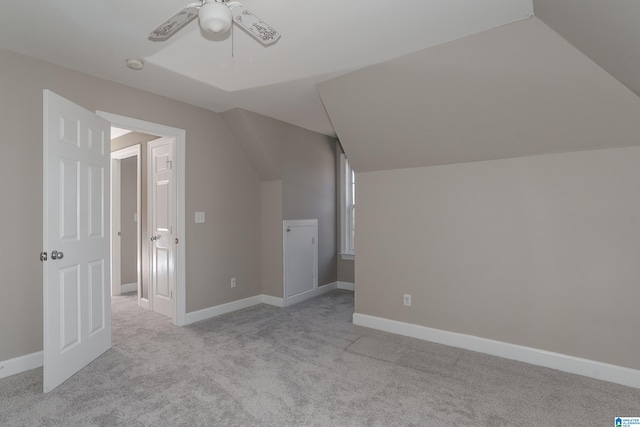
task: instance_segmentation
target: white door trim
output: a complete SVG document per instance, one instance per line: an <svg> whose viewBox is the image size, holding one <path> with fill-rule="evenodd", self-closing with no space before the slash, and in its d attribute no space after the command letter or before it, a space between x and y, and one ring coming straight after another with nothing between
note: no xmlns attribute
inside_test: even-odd
<svg viewBox="0 0 640 427"><path fill-rule="evenodd" d="M305 219L303 220L284 220L283 223L282 235L283 245L283 299L285 306L292 304L291 302L287 302L287 300L295 297L295 295L287 297L287 268L286 264L287 256L287 227L306 226L314 226L314 254L313 267L314 271L313 276L313 287L312 292L318 288L318 219Z"/></svg>
<svg viewBox="0 0 640 427"><path fill-rule="evenodd" d="M154 135L166 137L174 137L176 142L176 156L174 160L176 168L176 181L175 185L177 210L176 214L177 236L179 243L176 247L176 293L174 301L174 312L173 323L178 326L185 326L186 302L186 296L185 285L186 281L185 266L186 262L185 251L186 236L185 231L185 175L186 131L181 129L105 112L97 111L97 115L106 119L114 126Z"/></svg>
<svg viewBox="0 0 640 427"><path fill-rule="evenodd" d="M120 161L127 158L136 157L136 205L137 219L136 223L137 261L137 281L138 303L140 307L142 294L141 257L141 158L141 145L137 144L111 153L111 178L111 194L112 244L112 295L119 295L122 293L120 251L120 240L117 235L117 231L121 229L121 220L120 216L121 202L120 186L121 182L121 174Z"/></svg>

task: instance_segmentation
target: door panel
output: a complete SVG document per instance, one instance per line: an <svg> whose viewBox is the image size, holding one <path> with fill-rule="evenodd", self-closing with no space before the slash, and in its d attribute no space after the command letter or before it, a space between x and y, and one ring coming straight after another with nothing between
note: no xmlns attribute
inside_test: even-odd
<svg viewBox="0 0 640 427"><path fill-rule="evenodd" d="M104 260L96 260L88 264L89 272L89 282L88 286L90 306L89 307L89 318L90 322L89 331L90 335L96 334L105 328L105 318L106 320L105 306L110 302L105 300L105 295L109 295L109 290L106 289L107 285L104 280L105 278L105 269Z"/></svg>
<svg viewBox="0 0 640 427"><path fill-rule="evenodd" d="M151 304L153 310L166 316L173 317L173 292L175 280L174 239L173 235L175 212L175 181L173 168L174 142L173 138L162 138L150 142L148 147L151 161L151 191L149 205L149 210L152 241L151 242Z"/></svg>
<svg viewBox="0 0 640 427"><path fill-rule="evenodd" d="M109 273L109 233L108 208L109 157L107 151L111 124L92 113L49 91L44 91L44 109L43 166L44 182L43 235L44 251L48 252L49 258L43 265L43 301L44 363L43 388L46 393L56 387L87 364L111 347L110 302L108 293Z"/></svg>
<svg viewBox="0 0 640 427"><path fill-rule="evenodd" d="M287 225L285 221L286 238L285 243L285 298L315 289L317 287L316 272L316 255L317 225L310 224L302 225Z"/></svg>
<svg viewBox="0 0 640 427"><path fill-rule="evenodd" d="M88 237L91 239L100 239L104 238L105 226L105 214L104 204L108 197L104 190L108 187L105 184L105 168L94 165L89 165L88 170L88 199L89 213L88 217L89 225Z"/></svg>
<svg viewBox="0 0 640 427"><path fill-rule="evenodd" d="M80 291L79 265L75 265L60 269L60 278L61 306L61 337L60 350L63 353L80 342Z"/></svg>

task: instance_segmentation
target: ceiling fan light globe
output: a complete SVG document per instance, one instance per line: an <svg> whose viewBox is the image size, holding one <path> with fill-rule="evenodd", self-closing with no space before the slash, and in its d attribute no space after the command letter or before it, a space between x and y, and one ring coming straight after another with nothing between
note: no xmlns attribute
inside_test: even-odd
<svg viewBox="0 0 640 427"><path fill-rule="evenodd" d="M232 24L232 14L230 8L224 4L213 1L209 1L202 6L199 11L198 16L201 28L205 31L215 33L220 33L228 31Z"/></svg>

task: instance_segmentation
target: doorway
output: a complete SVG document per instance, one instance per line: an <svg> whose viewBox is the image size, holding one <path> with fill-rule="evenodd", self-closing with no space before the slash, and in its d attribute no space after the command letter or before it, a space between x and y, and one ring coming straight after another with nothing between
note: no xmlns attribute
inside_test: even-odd
<svg viewBox="0 0 640 427"><path fill-rule="evenodd" d="M110 122L111 126L151 135L173 139L174 143L174 157L171 162L175 172L174 192L175 216L173 220L174 268L174 281L170 316L174 325L179 326L185 325L186 300L185 293L185 239L185 155L186 135L185 130L105 112L100 111L96 114ZM144 289L140 294L141 306L143 306ZM144 256L141 271L147 271L144 265ZM146 162L141 162L141 173ZM143 227L141 234L145 239L145 231ZM140 217L145 213L141 212Z"/></svg>
<svg viewBox="0 0 640 427"><path fill-rule="evenodd" d="M148 309L148 300L142 296L142 242L141 225L142 221L141 198L141 148L140 143L132 146L111 152L111 287L111 295L114 296L133 291L137 292L137 304Z"/></svg>

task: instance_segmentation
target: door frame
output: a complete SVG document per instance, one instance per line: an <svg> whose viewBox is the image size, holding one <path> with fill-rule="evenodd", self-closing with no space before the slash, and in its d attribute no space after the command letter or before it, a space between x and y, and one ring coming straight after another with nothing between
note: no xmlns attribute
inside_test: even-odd
<svg viewBox="0 0 640 427"><path fill-rule="evenodd" d="M175 150L176 158L174 159L176 171L175 193L176 211L175 223L177 230L176 236L179 240L175 251L176 283L172 323L177 326L184 326L186 322L186 276L185 269L186 261L185 250L186 244L185 221L185 179L186 165L185 161L186 147L186 131L182 129L101 111L96 111L97 115L111 122L112 126L162 137L170 137L175 138Z"/></svg>
<svg viewBox="0 0 640 427"><path fill-rule="evenodd" d="M300 298L300 296L317 290L318 288L318 223L318 219L305 219L303 220L284 220L283 223L282 237L283 241L283 301L291 300ZM287 227L302 227L310 226L314 227L314 237L315 241L314 248L314 267L313 288L309 291L290 296L287 296L287 264L286 266L287 258Z"/></svg>
<svg viewBox="0 0 640 427"><path fill-rule="evenodd" d="M135 145L111 152L111 254L112 278L111 283L112 291L111 295L121 295L121 238L117 234L121 229L121 160L129 158L136 157L136 211L137 215L136 228L136 240L137 250L136 262L138 301L138 305L144 304L141 300L141 288L142 284L141 263L141 248L142 250L141 233L141 144Z"/></svg>

